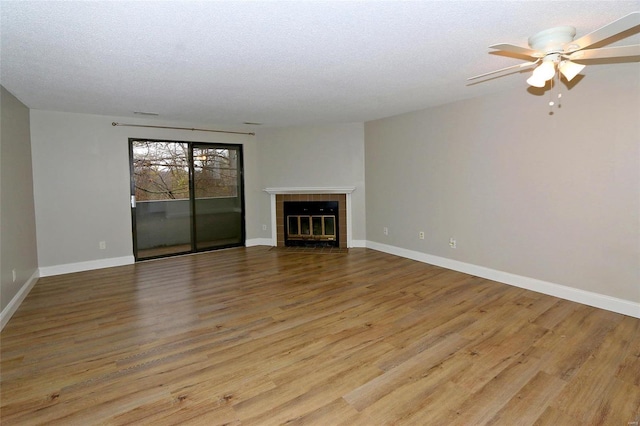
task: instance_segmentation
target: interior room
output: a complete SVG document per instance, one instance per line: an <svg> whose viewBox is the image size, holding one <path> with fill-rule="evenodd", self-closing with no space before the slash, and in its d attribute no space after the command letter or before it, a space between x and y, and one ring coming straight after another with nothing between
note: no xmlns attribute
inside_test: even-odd
<svg viewBox="0 0 640 426"><path fill-rule="evenodd" d="M1 422L5 424L469 424L639 424L640 415L640 15L636 1L198 2L28 2L1 0L0 274ZM137 166L151 168L159 158L139 160L143 146L186 149L171 180L186 185L182 195L143 186ZM221 192L196 187L206 169ZM145 179L167 184L168 171ZM140 212L155 212L153 228ZM545 66L554 74L540 79Z"/></svg>

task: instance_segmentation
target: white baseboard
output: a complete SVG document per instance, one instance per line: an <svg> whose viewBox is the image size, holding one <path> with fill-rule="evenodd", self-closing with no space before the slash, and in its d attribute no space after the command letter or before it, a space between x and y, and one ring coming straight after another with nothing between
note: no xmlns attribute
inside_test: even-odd
<svg viewBox="0 0 640 426"><path fill-rule="evenodd" d="M459 261L383 244L367 240L366 247L368 248L457 271L526 289L587 305L634 317L640 319L640 303L553 283L467 263Z"/></svg>
<svg viewBox="0 0 640 426"><path fill-rule="evenodd" d="M134 257L131 255L121 257L95 260L75 263L43 267L39 268L40 277L44 277L64 274L91 270L112 267L133 264L135 261Z"/></svg>
<svg viewBox="0 0 640 426"><path fill-rule="evenodd" d="M364 248L368 247L367 245L367 241L365 240L357 240L353 239L351 242L351 244L350 248Z"/></svg>
<svg viewBox="0 0 640 426"><path fill-rule="evenodd" d="M259 246L274 246L273 242L271 238L256 238L252 239L248 239L244 242L246 247Z"/></svg>
<svg viewBox="0 0 640 426"><path fill-rule="evenodd" d="M0 313L0 331L3 329L23 301L36 283L39 277L39 273L37 269L26 282L22 286L18 292L11 300L5 308Z"/></svg>

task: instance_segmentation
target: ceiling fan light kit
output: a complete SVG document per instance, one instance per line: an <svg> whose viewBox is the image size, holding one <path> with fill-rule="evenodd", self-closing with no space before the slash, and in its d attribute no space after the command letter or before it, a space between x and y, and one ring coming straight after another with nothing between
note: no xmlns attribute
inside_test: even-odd
<svg viewBox="0 0 640 426"><path fill-rule="evenodd" d="M546 84L546 80L539 78L538 78L534 75L530 76L526 81L529 85L534 87L543 88Z"/></svg>
<svg viewBox="0 0 640 426"><path fill-rule="evenodd" d="M541 88L545 86L547 81L551 80L556 74L556 68L565 77L567 81L571 81L577 74L585 68L585 65L572 62L568 60L562 60L561 54L557 53L551 53L544 57L541 64L535 68L531 77L527 81L528 84L535 87Z"/></svg>
<svg viewBox="0 0 640 426"><path fill-rule="evenodd" d="M583 64L579 64L572 62L568 60L565 60L560 62L559 66L559 70L566 79L570 81L587 66Z"/></svg>
<svg viewBox="0 0 640 426"><path fill-rule="evenodd" d="M542 64L535 68L532 75L545 81L550 80L554 76L556 71L555 66L558 61L558 54L549 55L544 58Z"/></svg>
<svg viewBox="0 0 640 426"><path fill-rule="evenodd" d="M543 89L548 81L553 81L553 77L562 75L568 81L573 80L586 66L571 61L640 56L640 44L635 45L588 49L591 46L597 44L627 31L640 27L640 12L633 12L625 16L575 40L576 30L573 26L556 27L542 31L528 38L528 48L506 43L494 44L490 48L499 50L508 55L527 56L534 60L483 74L467 79L473 80L509 70L536 66L531 76L526 80L529 85Z"/></svg>

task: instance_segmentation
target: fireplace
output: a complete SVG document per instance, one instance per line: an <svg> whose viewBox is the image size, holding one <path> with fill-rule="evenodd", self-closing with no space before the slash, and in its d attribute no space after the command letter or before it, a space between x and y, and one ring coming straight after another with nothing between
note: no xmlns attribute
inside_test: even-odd
<svg viewBox="0 0 640 426"><path fill-rule="evenodd" d="M350 247L351 239L350 229L351 217L350 212L351 198L351 194L355 189L355 187L324 187L320 188L300 187L282 187L278 188L264 188L265 192L268 192L271 196L272 241L274 246L281 247L285 247L285 225L284 202L332 201L338 203L338 210L335 223L337 244L336 247L343 249ZM325 236L327 225L325 222Z"/></svg>
<svg viewBox="0 0 640 426"><path fill-rule="evenodd" d="M284 235L284 246L325 247L339 247L340 236L339 231L339 201L284 201L283 205Z"/></svg>

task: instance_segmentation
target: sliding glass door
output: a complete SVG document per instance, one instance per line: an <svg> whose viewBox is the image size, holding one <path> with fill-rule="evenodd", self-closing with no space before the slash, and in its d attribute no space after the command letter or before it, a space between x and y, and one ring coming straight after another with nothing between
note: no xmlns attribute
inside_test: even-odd
<svg viewBox="0 0 640 426"><path fill-rule="evenodd" d="M244 241L242 227L243 221L242 196L240 174L240 147L225 147L205 145L193 145L193 168L195 228L195 250L200 250L222 246L242 245Z"/></svg>
<svg viewBox="0 0 640 426"><path fill-rule="evenodd" d="M134 252L136 260L227 247L244 245L244 212L242 174L242 151L240 145L213 144L152 140L130 139L131 177L131 198Z"/></svg>

